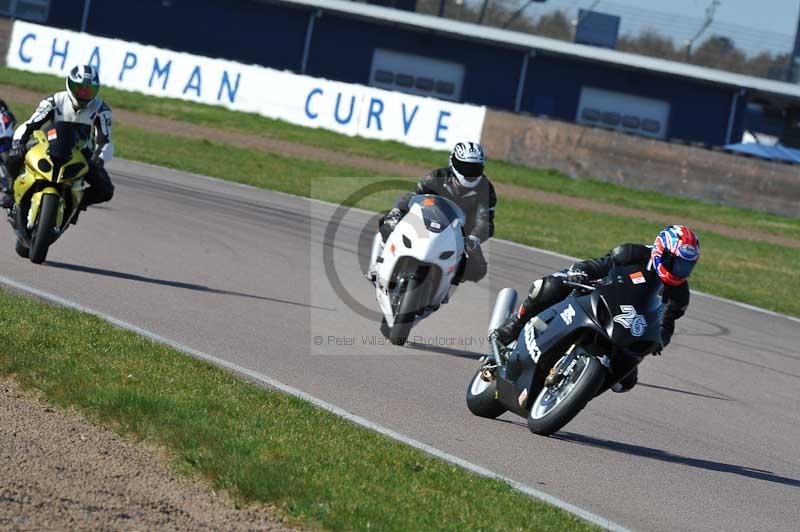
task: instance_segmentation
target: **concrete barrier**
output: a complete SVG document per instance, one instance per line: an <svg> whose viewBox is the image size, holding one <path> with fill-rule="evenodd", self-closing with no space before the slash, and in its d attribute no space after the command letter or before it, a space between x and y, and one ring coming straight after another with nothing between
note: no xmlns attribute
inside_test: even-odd
<svg viewBox="0 0 800 532"><path fill-rule="evenodd" d="M711 202L771 212L791 216L800 216L800 167L730 154L724 152L648 139L616 132L545 119L488 110L481 140L488 155L493 158L534 167L555 168L575 178L591 178L645 190L653 190Z"/></svg>

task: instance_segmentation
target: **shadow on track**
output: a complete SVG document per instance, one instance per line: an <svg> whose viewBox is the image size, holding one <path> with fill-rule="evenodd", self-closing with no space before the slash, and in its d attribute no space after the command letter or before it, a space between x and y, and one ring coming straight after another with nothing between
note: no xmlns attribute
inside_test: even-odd
<svg viewBox="0 0 800 532"><path fill-rule="evenodd" d="M134 274L74 264L70 264L53 261L46 261L45 265L50 267L121 279L141 282L214 294L234 296L274 302L328 311L335 311L335 309L317 306L300 302L281 299L238 292L216 289L197 284L153 278Z"/></svg>
<svg viewBox="0 0 800 532"><path fill-rule="evenodd" d="M416 350L440 354L462 358L467 358L477 360L485 355L483 354L451 347L421 343L407 342L405 347Z"/></svg>
<svg viewBox="0 0 800 532"><path fill-rule="evenodd" d="M557 432L552 438L611 451L658 460L665 462L685 465L705 470L721 472L794 487L800 487L800 480L779 476L769 471L756 469L738 465L678 455L659 449L607 440L592 437L568 432Z"/></svg>
<svg viewBox="0 0 800 532"><path fill-rule="evenodd" d="M727 397L720 396L710 395L674 388L662 386L643 383L639 382L637 386L673 392L706 398L725 401L735 401L735 399Z"/></svg>

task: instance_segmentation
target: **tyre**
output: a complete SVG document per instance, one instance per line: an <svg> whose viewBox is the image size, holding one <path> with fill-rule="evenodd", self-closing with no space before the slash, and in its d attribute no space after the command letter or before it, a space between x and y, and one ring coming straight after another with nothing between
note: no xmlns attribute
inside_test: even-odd
<svg viewBox="0 0 800 532"><path fill-rule="evenodd" d="M547 436L552 434L559 430L575 417L595 395L605 379L605 369L599 361L594 357L586 355L580 355L573 358L576 362L573 368L560 383L543 389L533 403L528 416L528 427L534 433Z"/></svg>
<svg viewBox="0 0 800 532"><path fill-rule="evenodd" d="M493 419L501 415L507 410L496 398L496 390L497 388L495 379L486 380L483 374L483 367L476 372L476 373L467 386L466 397L466 402L469 410L476 416Z"/></svg>
<svg viewBox="0 0 800 532"><path fill-rule="evenodd" d="M391 330L385 318L382 318L380 329L381 334L386 338L390 338Z"/></svg>
<svg viewBox="0 0 800 532"><path fill-rule="evenodd" d="M30 249L26 247L22 240L18 236L15 245L15 250L18 255L23 258L29 258Z"/></svg>
<svg viewBox="0 0 800 532"><path fill-rule="evenodd" d="M388 339L395 345L404 345L407 340L414 322L417 312L424 307L424 300L426 296L426 292L423 288L423 283L414 277L410 277L402 294L394 323L390 329Z"/></svg>
<svg viewBox="0 0 800 532"><path fill-rule="evenodd" d="M30 252L30 262L37 264L43 263L46 258L50 245L53 240L53 235L56 222L59 202L59 197L52 194L45 194L42 198L37 221L32 234Z"/></svg>

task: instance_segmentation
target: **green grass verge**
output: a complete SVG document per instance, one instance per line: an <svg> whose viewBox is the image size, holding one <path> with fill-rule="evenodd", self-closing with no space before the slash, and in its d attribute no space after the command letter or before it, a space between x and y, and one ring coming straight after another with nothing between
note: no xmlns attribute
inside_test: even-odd
<svg viewBox="0 0 800 532"><path fill-rule="evenodd" d="M0 374L12 376L25 387L40 390L46 399L64 407L76 406L86 416L126 436L168 448L172 464L180 471L211 481L215 487L230 490L240 504L260 501L272 503L307 524L338 530L539 530L578 531L595 529L572 515L518 493L504 483L475 475L321 410L303 400L261 388L165 346L117 328L96 317L0 290Z"/></svg>
<svg viewBox="0 0 800 532"><path fill-rule="evenodd" d="M104 87L103 95L114 108L126 109L224 129L231 129L324 148L381 159L432 167L442 166L446 158L442 152L412 147L400 143L349 137L321 129L306 128L252 114L235 112L222 108L172 99L159 98ZM753 229L773 234L800 239L800 219L717 205L669 196L654 192L641 191L593 180L574 180L555 170L534 169L491 160L487 170L494 180L518 185L533 189L591 199L616 205L647 210L659 214L674 217L677 222L683 219L694 219L711 223L720 223L743 229ZM0 67L0 83L11 84L44 93L62 90L63 80L55 76L36 74Z"/></svg>

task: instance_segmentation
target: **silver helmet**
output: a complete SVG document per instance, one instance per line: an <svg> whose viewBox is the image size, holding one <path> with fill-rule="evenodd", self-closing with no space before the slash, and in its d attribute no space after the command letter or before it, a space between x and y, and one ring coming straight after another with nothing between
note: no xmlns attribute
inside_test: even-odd
<svg viewBox="0 0 800 532"><path fill-rule="evenodd" d="M461 186L467 188L474 188L483 179L485 157L482 146L476 142L459 142L454 147L450 157L450 168Z"/></svg>

